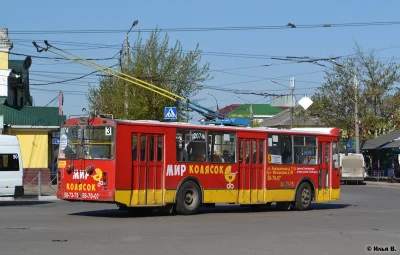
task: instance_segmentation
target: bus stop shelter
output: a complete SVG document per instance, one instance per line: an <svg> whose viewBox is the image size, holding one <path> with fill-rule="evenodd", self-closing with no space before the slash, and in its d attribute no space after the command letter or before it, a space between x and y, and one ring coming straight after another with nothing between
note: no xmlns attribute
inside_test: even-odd
<svg viewBox="0 0 400 255"><path fill-rule="evenodd" d="M399 162L400 135L400 130L396 130L387 134L368 140L364 142L361 148L366 160L368 159L372 162L366 162L368 167L370 167L369 171L369 175L376 176L389 176L393 174L393 170L398 166Z"/></svg>

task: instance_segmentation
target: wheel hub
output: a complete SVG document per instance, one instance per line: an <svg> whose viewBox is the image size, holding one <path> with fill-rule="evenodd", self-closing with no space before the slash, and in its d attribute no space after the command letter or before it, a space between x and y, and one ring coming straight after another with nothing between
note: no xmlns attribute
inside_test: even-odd
<svg viewBox="0 0 400 255"><path fill-rule="evenodd" d="M309 203L310 199L310 193L308 189L303 189L302 194L302 203L306 205Z"/></svg>
<svg viewBox="0 0 400 255"><path fill-rule="evenodd" d="M186 192L185 197L185 202L187 205L191 205L193 202L193 191L190 190Z"/></svg>

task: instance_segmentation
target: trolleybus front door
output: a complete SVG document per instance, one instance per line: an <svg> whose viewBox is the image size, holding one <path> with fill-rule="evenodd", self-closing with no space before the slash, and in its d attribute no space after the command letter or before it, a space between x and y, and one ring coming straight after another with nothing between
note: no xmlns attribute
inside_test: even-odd
<svg viewBox="0 0 400 255"><path fill-rule="evenodd" d="M137 157L134 157L133 164L133 178L132 182L133 184L132 205L158 205L162 204L163 191L162 186L162 165L163 157L162 153L163 149L163 135L157 134L133 134L133 141L137 136Z"/></svg>
<svg viewBox="0 0 400 255"><path fill-rule="evenodd" d="M252 139L242 139L239 141L240 145L240 158L239 181L239 203L255 204L263 202L263 151L263 141Z"/></svg>

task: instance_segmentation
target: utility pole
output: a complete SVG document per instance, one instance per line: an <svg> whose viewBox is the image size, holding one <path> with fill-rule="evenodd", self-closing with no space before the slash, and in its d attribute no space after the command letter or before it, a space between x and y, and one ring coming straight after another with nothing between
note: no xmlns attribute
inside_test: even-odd
<svg viewBox="0 0 400 255"><path fill-rule="evenodd" d="M126 40L125 49L125 73L128 70L130 61L129 62L130 58L129 48L130 50L129 41L129 34L133 27L137 25L138 24L138 20L135 20L132 25L128 32L127 31L125 42ZM125 109L126 119L128 116L128 88L129 84L126 84L125 87Z"/></svg>
<svg viewBox="0 0 400 255"><path fill-rule="evenodd" d="M63 94L61 90L59 93L59 114L60 116L63 115L63 108L62 110L63 106L63 101L64 103Z"/></svg>
<svg viewBox="0 0 400 255"><path fill-rule="evenodd" d="M125 71L124 73L127 72L129 64L129 43L128 32L126 35L125 53L125 63L124 67ZM125 112L126 120L128 117L128 86L130 85L126 84L125 87Z"/></svg>
<svg viewBox="0 0 400 255"><path fill-rule="evenodd" d="M357 154L360 153L360 149L359 134L359 128L358 111L358 84L356 75L354 75L355 96L355 129L356 147L356 152Z"/></svg>
<svg viewBox="0 0 400 255"><path fill-rule="evenodd" d="M295 103L294 95L295 81L295 80L293 76L290 80L291 97L292 104L291 107L291 128L293 128L293 115Z"/></svg>

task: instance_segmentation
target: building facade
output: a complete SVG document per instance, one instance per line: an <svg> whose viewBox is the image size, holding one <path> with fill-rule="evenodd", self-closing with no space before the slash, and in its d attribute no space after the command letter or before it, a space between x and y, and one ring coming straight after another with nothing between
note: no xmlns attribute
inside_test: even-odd
<svg viewBox="0 0 400 255"><path fill-rule="evenodd" d="M37 176L38 172L42 171L43 181L49 181L55 173L54 165L57 157L59 129L61 124L66 118L60 111L58 107L39 107L33 106L33 99L30 94L29 85L29 68L24 67L24 60L9 60L9 53L12 48L12 43L9 41L7 28L0 30L0 116L2 116L0 124L1 134L16 135L19 140L23 162L24 174L24 183L28 183Z"/></svg>

